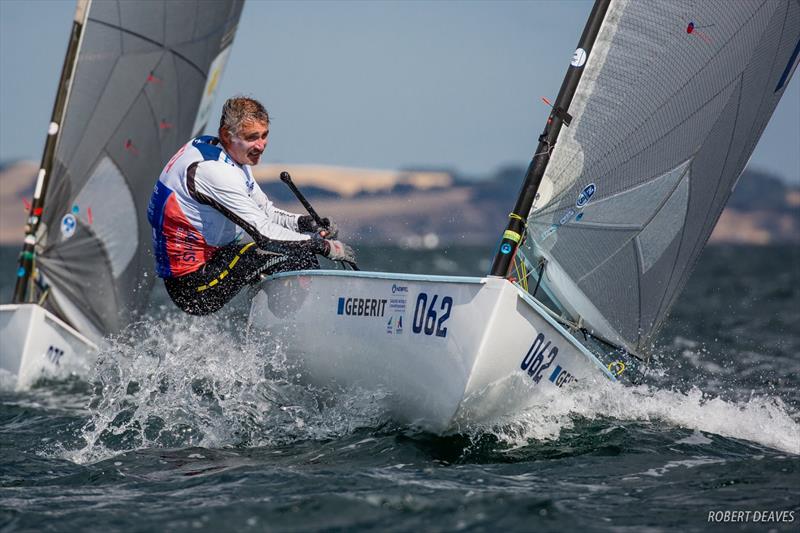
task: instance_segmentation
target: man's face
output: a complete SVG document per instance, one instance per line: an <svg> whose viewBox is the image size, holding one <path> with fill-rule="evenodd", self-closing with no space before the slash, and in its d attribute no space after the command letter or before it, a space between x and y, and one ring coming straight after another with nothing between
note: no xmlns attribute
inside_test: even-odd
<svg viewBox="0 0 800 533"><path fill-rule="evenodd" d="M238 164L243 165L247 164L252 165L258 164L260 158L268 143L269 125L261 122L250 121L242 124L239 131L236 135L232 135L226 130L222 132L222 140L227 152Z"/></svg>

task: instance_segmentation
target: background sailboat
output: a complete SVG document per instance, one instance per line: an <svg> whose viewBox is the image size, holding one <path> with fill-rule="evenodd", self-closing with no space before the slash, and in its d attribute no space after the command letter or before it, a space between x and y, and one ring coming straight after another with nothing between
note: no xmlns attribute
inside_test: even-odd
<svg viewBox="0 0 800 533"><path fill-rule="evenodd" d="M28 306L3 306L0 310L0 329L4 338L0 367L14 374L25 374L27 383L43 369L74 368L90 344L123 326L146 304L152 282L149 226L146 219L147 206L154 179L180 144L203 130L211 114L210 108L234 37L243 4L241 0L172 2L164 0L144 2L79 0L30 215L14 299L15 304L35 303L48 312L47 317ZM59 331L51 339L46 332L54 328Z"/></svg>

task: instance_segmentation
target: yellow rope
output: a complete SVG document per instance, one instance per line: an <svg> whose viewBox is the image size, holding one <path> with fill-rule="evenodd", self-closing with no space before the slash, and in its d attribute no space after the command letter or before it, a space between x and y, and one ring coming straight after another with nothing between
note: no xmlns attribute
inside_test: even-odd
<svg viewBox="0 0 800 533"><path fill-rule="evenodd" d="M609 363L607 367L610 372L614 373L615 376L619 376L624 372L626 368L625 364L621 361L614 361L616 362Z"/></svg>
<svg viewBox="0 0 800 533"><path fill-rule="evenodd" d="M520 263L522 275L521 280L522 280L521 284L523 288L527 293L528 291L528 282L527 278L528 278L526 267L524 259L520 262Z"/></svg>
<svg viewBox="0 0 800 533"><path fill-rule="evenodd" d="M528 290L528 275L524 258L518 263L516 254L513 261L513 265L518 282L523 289L527 292ZM509 231L504 234L504 238L510 238L516 241L520 245L524 242L527 229L527 220L521 216L513 212L508 215L510 219L522 222L523 226L522 235L514 234L514 236L508 235ZM519 238L512 238L515 236Z"/></svg>
<svg viewBox="0 0 800 533"><path fill-rule="evenodd" d="M517 242L521 245L525 240L527 229L527 219L523 218L523 217L512 212L513 213L509 213L509 218L515 220L522 222L523 226L522 235L521 233L520 238Z"/></svg>

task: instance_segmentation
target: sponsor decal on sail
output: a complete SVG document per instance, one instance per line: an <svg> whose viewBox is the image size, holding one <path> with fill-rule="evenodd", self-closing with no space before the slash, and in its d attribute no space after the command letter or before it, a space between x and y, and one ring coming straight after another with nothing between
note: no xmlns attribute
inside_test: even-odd
<svg viewBox="0 0 800 533"><path fill-rule="evenodd" d="M594 183L590 183L580 193L576 202L576 206L579 208L583 208L590 200L596 191L596 187Z"/></svg>
<svg viewBox="0 0 800 533"><path fill-rule="evenodd" d="M62 218L60 226L61 233L64 240L71 238L74 234L76 230L77 224L76 218L72 213L68 213Z"/></svg>

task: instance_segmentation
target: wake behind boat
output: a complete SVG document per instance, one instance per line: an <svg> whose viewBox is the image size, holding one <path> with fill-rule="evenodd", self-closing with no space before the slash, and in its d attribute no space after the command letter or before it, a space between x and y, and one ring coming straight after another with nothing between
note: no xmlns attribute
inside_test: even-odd
<svg viewBox="0 0 800 533"><path fill-rule="evenodd" d="M483 278L450 278L357 272L305 272L275 276L263 282L250 310L250 332L269 336L305 380L323 386L356 387L387 394L394 416L439 431L508 414L578 381L587 383L629 376L637 360L646 359L655 336L687 280L757 142L796 67L800 50L800 2L739 4L733 11L726 2L704 2L696 5L598 0L592 10L496 251L490 276Z"/></svg>

